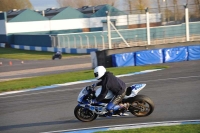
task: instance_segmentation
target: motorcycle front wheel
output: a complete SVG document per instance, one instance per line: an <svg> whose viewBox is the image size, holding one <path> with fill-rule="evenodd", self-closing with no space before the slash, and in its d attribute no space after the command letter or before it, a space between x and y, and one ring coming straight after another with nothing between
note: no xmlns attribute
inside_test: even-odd
<svg viewBox="0 0 200 133"><path fill-rule="evenodd" d="M77 105L74 110L74 114L77 119L83 122L88 122L92 121L96 119L98 115L95 113L86 108L82 107Z"/></svg>

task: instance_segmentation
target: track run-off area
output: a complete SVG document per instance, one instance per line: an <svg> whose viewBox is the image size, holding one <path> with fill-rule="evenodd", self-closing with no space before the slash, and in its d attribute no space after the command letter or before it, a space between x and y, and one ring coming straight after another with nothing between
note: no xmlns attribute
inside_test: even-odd
<svg viewBox="0 0 200 133"><path fill-rule="evenodd" d="M171 67L158 71L128 76L119 77L126 82L127 86L137 83L145 83L148 85L138 94L147 95L155 102L155 110L150 116L144 117L136 117L130 114L129 116L123 117L98 118L91 122L81 122L74 117L74 109L77 104L77 97L81 89L85 86L90 85L95 81L64 86L57 87L49 89L38 90L0 96L0 133L21 133L62 132L69 131L75 129L88 129L96 127L104 127L116 125L129 125L130 127L141 123L160 123L168 121L183 121L200 120L200 82L200 61L189 61L163 64Z"/></svg>

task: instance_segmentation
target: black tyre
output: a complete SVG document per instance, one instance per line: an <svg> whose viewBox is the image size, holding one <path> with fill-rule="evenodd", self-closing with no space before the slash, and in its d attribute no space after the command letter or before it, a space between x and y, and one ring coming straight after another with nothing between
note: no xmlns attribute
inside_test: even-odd
<svg viewBox="0 0 200 133"><path fill-rule="evenodd" d="M62 55L61 56L60 54L59 59L62 59Z"/></svg>
<svg viewBox="0 0 200 133"><path fill-rule="evenodd" d="M52 60L56 59L55 58L55 56L52 56Z"/></svg>
<svg viewBox="0 0 200 133"><path fill-rule="evenodd" d="M150 115L153 112L154 108L154 104L152 100L148 97L144 95L138 95L136 96L130 100L130 102L129 111L134 115L138 117L142 117Z"/></svg>
<svg viewBox="0 0 200 133"><path fill-rule="evenodd" d="M88 122L92 121L96 119L98 115L88 109L85 108L77 105L74 110L74 114L77 119L83 122Z"/></svg>

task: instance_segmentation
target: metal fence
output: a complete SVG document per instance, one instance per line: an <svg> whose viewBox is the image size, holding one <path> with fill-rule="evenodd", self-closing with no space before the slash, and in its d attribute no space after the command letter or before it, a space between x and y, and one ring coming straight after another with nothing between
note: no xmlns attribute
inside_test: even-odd
<svg viewBox="0 0 200 133"><path fill-rule="evenodd" d="M150 8L147 10L140 10L124 11L127 15L116 16L117 13L111 12L107 17L107 22L108 24L107 31L87 32L80 33L66 34L59 34L52 37L52 42L53 46L57 47L72 48L94 48L101 49L116 48L120 48L129 46L133 46L156 45L161 44L181 42L192 41L196 41L200 40L200 8L199 10L200 5L182 5L180 6L169 6L163 7L159 9L157 8Z"/></svg>

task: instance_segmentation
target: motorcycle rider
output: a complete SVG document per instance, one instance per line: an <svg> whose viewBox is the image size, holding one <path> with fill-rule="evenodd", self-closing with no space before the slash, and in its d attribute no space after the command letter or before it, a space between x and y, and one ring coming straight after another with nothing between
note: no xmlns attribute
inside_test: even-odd
<svg viewBox="0 0 200 133"><path fill-rule="evenodd" d="M93 104L97 103L104 99L109 89L114 95L114 96L111 100L107 105L106 108L108 112L106 115L109 116L111 116L115 111L120 110L125 110L126 107L122 104L118 105L122 100L124 97L126 93L126 84L121 80L115 76L110 72L106 71L105 67L103 66L97 66L94 70L94 75L96 79L101 80L101 81L92 85L92 87L100 86L101 84L102 88L102 89L99 95L96 99L93 99L90 101L92 105ZM129 115L123 112L124 113L120 115Z"/></svg>

